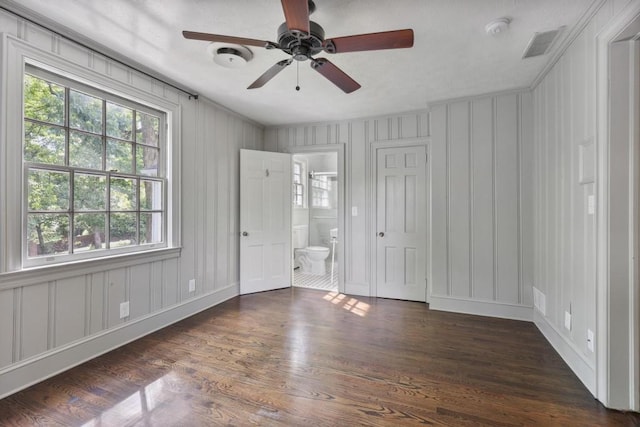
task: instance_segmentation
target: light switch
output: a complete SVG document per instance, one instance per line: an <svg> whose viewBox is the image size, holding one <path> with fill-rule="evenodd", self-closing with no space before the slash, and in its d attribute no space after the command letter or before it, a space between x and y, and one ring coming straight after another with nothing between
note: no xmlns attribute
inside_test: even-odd
<svg viewBox="0 0 640 427"><path fill-rule="evenodd" d="M565 322L565 327L567 330L571 330L571 315L569 312L565 311L565 319L564 324Z"/></svg>
<svg viewBox="0 0 640 427"><path fill-rule="evenodd" d="M352 209L352 216L358 216L358 210L357 206L353 206Z"/></svg>

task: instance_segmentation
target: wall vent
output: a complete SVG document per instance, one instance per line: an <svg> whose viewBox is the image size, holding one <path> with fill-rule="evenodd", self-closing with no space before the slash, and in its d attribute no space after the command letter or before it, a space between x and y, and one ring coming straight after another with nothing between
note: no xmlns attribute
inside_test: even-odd
<svg viewBox="0 0 640 427"><path fill-rule="evenodd" d="M564 26L551 31L539 32L534 33L534 34L527 46L523 55L522 59L543 55L548 52L549 49L560 33L565 27Z"/></svg>

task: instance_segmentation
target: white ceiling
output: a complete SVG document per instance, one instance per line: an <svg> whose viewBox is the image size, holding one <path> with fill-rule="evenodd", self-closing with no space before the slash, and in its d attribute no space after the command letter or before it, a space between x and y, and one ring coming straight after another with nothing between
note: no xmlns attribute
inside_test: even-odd
<svg viewBox="0 0 640 427"><path fill-rule="evenodd" d="M361 84L362 88L347 95L309 67L308 61L300 63L300 91L296 92L296 66L295 62L260 89L246 90L247 86L275 63L288 57L282 51L250 47L254 58L242 69L224 68L214 63L207 51L208 42L183 39L180 31L187 30L275 41L277 27L285 20L279 0L19 0L19 5L113 50L226 107L265 125L338 120L423 109L433 101L529 86L551 58L551 54L522 60L522 54L533 33L568 26L560 37L566 37L595 0L315 0L317 8L311 19L323 26L327 38L356 34L410 28L415 32L414 48L316 56L326 57ZM496 36L486 35L484 26L498 17L508 17L512 20L509 30ZM18 2L9 0L0 2L14 7Z"/></svg>

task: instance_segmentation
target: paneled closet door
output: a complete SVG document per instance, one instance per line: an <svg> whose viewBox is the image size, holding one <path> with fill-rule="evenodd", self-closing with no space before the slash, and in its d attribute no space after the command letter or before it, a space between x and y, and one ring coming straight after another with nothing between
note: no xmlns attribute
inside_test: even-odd
<svg viewBox="0 0 640 427"><path fill-rule="evenodd" d="M426 182L426 155L425 146L418 146L391 148L377 148L376 156L376 296L380 297L418 301L426 300Z"/></svg>

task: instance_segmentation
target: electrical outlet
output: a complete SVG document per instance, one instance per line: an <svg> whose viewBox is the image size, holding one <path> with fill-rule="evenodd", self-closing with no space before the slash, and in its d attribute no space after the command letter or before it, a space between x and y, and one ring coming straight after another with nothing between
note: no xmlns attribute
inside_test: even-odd
<svg viewBox="0 0 640 427"><path fill-rule="evenodd" d="M567 311L565 311L565 314L564 325L567 330L571 330L571 313Z"/></svg>
<svg viewBox="0 0 640 427"><path fill-rule="evenodd" d="M195 279L190 279L188 285L188 291L191 292L195 292L196 283Z"/></svg>
<svg viewBox="0 0 640 427"><path fill-rule="evenodd" d="M129 316L129 301L127 301L120 304L120 320Z"/></svg>
<svg viewBox="0 0 640 427"><path fill-rule="evenodd" d="M587 345L588 349L592 352L594 352L594 345L595 345L594 341L594 337L593 330L592 332L589 328L587 331Z"/></svg>

